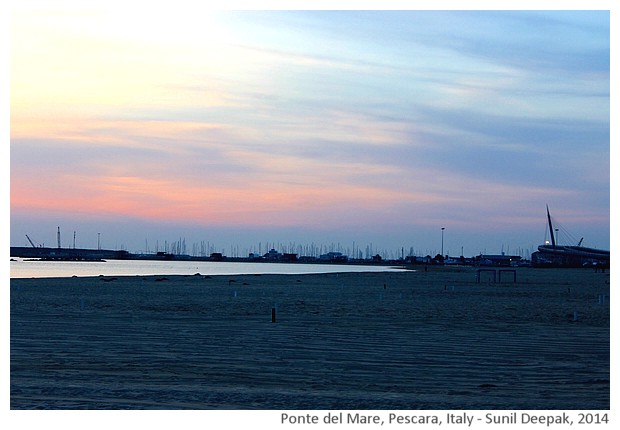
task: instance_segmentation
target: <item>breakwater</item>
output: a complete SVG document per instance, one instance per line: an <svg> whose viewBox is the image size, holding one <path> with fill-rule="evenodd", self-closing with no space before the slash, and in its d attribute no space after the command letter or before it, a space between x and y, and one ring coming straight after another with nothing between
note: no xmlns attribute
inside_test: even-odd
<svg viewBox="0 0 620 430"><path fill-rule="evenodd" d="M95 250L91 249L69 248L30 247L10 247L10 257L33 258L50 260L77 261L86 260L86 261L106 259L130 259L132 255L128 252L123 250L109 250L99 249Z"/></svg>

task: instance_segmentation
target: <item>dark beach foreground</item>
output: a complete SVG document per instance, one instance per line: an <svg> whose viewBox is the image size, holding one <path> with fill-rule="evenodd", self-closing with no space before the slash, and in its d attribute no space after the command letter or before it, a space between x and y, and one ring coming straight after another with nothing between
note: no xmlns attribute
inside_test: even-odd
<svg viewBox="0 0 620 430"><path fill-rule="evenodd" d="M475 268L446 267L400 273L353 273L313 275L159 276L29 279L12 279L10 301L10 409L501 409L610 409L610 275L588 269L517 269L515 284L512 272L502 272L501 284L493 281L491 272L482 272L478 282Z"/></svg>

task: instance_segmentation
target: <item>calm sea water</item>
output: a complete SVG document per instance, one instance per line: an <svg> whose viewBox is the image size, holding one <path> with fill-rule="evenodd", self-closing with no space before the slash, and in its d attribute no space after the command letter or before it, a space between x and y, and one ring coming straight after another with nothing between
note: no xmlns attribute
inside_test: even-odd
<svg viewBox="0 0 620 430"><path fill-rule="evenodd" d="M107 276L160 275L192 275L198 273L205 275L271 274L301 274L347 272L375 272L398 271L405 270L399 268L383 266L308 264L263 263L227 262L179 261L125 260L111 260L103 262L39 261L29 260L18 258L10 262L10 278L48 277L95 276L103 275Z"/></svg>

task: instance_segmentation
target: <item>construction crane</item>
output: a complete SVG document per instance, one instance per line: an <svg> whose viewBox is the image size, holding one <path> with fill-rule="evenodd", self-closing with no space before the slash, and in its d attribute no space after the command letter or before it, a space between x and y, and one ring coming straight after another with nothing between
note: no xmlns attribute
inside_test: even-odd
<svg viewBox="0 0 620 430"><path fill-rule="evenodd" d="M33 242L27 234L26 233L26 237L34 249L35 248L36 248L35 244Z"/></svg>

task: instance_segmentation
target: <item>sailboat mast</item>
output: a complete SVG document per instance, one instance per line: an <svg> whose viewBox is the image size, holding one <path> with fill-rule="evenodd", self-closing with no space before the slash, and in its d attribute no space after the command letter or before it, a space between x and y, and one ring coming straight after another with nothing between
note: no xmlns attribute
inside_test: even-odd
<svg viewBox="0 0 620 430"><path fill-rule="evenodd" d="M548 222L549 226L550 234L552 245L554 247L556 246L552 223L551 218L549 213L548 204L547 206L547 212Z"/></svg>

